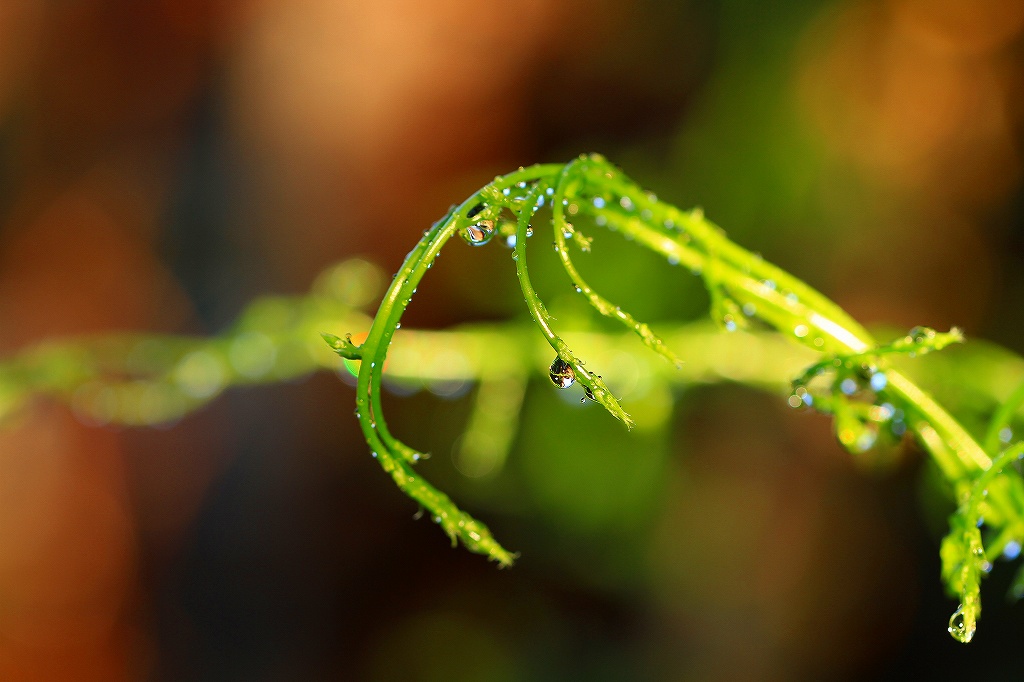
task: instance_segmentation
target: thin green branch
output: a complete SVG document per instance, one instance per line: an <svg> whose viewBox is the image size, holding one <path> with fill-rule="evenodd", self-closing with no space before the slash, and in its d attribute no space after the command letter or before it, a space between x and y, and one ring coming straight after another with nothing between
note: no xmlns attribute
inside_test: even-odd
<svg viewBox="0 0 1024 682"><path fill-rule="evenodd" d="M490 420L484 404L497 386L514 386L516 414L525 382L524 372L545 371L554 350L553 378L563 387L578 379L587 395L628 426L632 423L602 377L587 368L584 355L598 368L620 336L576 334L577 355L554 330L554 322L530 278L527 256L534 221L550 209L555 251L572 286L602 315L620 322L649 347L675 363L648 368L665 382L736 381L780 391L795 375L790 405L809 406L834 415L838 440L855 454L872 446L880 435L897 439L908 429L932 458L962 502L942 548L943 578L962 604L949 625L953 635L968 642L980 612L980 581L992 551L1024 539L1024 482L1009 463L1024 447L1017 444L998 454L999 443L1024 399L1024 384L993 415L983 447L906 369L896 369L899 356L916 355L964 340L956 329L945 335L922 328L883 346L836 304L804 282L735 244L699 210L681 211L640 188L601 157L593 154L564 165L536 165L499 177L462 202L426 231L395 275L371 323L354 310L333 308L324 296L282 302L283 309L302 310L302 315L268 324L247 312L233 330L212 339L147 338L71 342L32 349L0 367L0 419L15 412L36 394L45 393L72 404L96 422L149 423L170 420L200 406L231 385L279 380L325 366L356 371L356 414L370 450L400 488L423 507L453 541L508 566L514 559L481 523L464 512L411 468L426 455L394 438L385 420L381 395L384 378L427 381L451 378L452 370L434 372L396 352L387 365L403 313L443 247L454 234L475 247L488 243L495 234L513 237L506 215L514 215L516 273L527 308L542 337L534 343L524 333L471 328L445 333L403 333L404 343L461 348L467 358L465 378L483 381L468 436L493 427L500 438L489 446L467 441L461 450L499 467L515 432L510 421ZM711 293L713 318L728 330L770 328L777 334L713 335L706 327L690 326L656 337L648 326L602 296L583 279L570 255L570 240L584 252L592 246L582 227L606 227L702 277ZM978 377L964 375L957 384L962 394L974 390L991 410L1006 394L994 395L991 386L973 386ZM328 331L359 331L369 328L361 344ZM801 352L780 350L780 338L799 345ZM327 342L314 352L309 345L319 331ZM741 349L759 346L757 363ZM987 552L978 520L983 522L991 551ZM995 360L1004 376L1011 359ZM800 366L775 361L791 355Z"/></svg>

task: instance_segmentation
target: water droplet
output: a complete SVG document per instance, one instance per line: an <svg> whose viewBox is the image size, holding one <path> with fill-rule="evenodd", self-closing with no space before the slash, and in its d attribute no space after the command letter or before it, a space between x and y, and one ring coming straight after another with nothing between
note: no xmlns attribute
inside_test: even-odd
<svg viewBox="0 0 1024 682"><path fill-rule="evenodd" d="M950 618L949 623L948 631L954 638L963 643L969 643L972 639L976 630L976 625L972 622L968 628L966 623L967 619L965 618L963 605L961 604Z"/></svg>
<svg viewBox="0 0 1024 682"><path fill-rule="evenodd" d="M495 232L493 220L484 220L468 226L460 230L460 236L469 244L475 246L483 245L490 241Z"/></svg>
<svg viewBox="0 0 1024 682"><path fill-rule="evenodd" d="M533 236L534 232L532 225L531 225L527 227L526 232L526 236L529 237Z"/></svg>
<svg viewBox="0 0 1024 682"><path fill-rule="evenodd" d="M604 226L607 224L607 220L605 216L604 215L600 215L594 218L595 222L598 226Z"/></svg>
<svg viewBox="0 0 1024 682"><path fill-rule="evenodd" d="M731 314L726 314L723 318L723 324L726 330L730 332L734 332L738 328L736 322Z"/></svg>
<svg viewBox="0 0 1024 682"><path fill-rule="evenodd" d="M582 290L580 286L576 285L574 285L574 289L576 292L577 293L582 293Z"/></svg>
<svg viewBox="0 0 1024 682"><path fill-rule="evenodd" d="M856 392L858 388L857 383L853 378L847 377L840 382L840 389L842 393L848 396L852 395Z"/></svg>
<svg viewBox="0 0 1024 682"><path fill-rule="evenodd" d="M375 460L378 456L378 453L374 451L373 453L372 451L372 456Z"/></svg>
<svg viewBox="0 0 1024 682"><path fill-rule="evenodd" d="M502 190L502 194L507 197L511 194L511 190L507 187Z"/></svg>
<svg viewBox="0 0 1024 682"><path fill-rule="evenodd" d="M1008 560L1014 560L1020 555L1022 547L1020 542L1011 539L1004 547L1002 556Z"/></svg>
<svg viewBox="0 0 1024 682"><path fill-rule="evenodd" d="M999 439L1002 443L1006 444L1010 442L1013 436L1013 430L1008 426L1001 429L998 435Z"/></svg>
<svg viewBox="0 0 1024 682"><path fill-rule="evenodd" d="M875 392L883 390L887 384L887 376L881 372L877 372L870 377L870 386Z"/></svg>
<svg viewBox="0 0 1024 682"><path fill-rule="evenodd" d="M673 255L668 256L667 261L669 264L674 266L679 264L680 261L678 256L674 254L671 254Z"/></svg>
<svg viewBox="0 0 1024 682"><path fill-rule="evenodd" d="M936 332L933 328L918 326L913 328L912 328L908 334L910 341L914 343L923 343L931 340L936 337Z"/></svg>
<svg viewBox="0 0 1024 682"><path fill-rule="evenodd" d="M568 388L574 384L576 378L575 373L572 367L561 358L556 356L549 369L549 376L551 380L558 388L563 389Z"/></svg>
<svg viewBox="0 0 1024 682"><path fill-rule="evenodd" d="M624 196L620 198L619 203L622 208L627 211L632 211L634 207L632 200L628 196Z"/></svg>
<svg viewBox="0 0 1024 682"><path fill-rule="evenodd" d="M794 335L799 338L803 338L809 333L809 329L807 325L803 324L797 324L794 329Z"/></svg>
<svg viewBox="0 0 1024 682"><path fill-rule="evenodd" d="M519 256L518 249L514 249L512 253L512 258L515 262L519 260Z"/></svg>
<svg viewBox="0 0 1024 682"><path fill-rule="evenodd" d="M790 395L787 401L791 408L795 408L802 407L803 403L802 399L798 395L794 394Z"/></svg>
<svg viewBox="0 0 1024 682"><path fill-rule="evenodd" d="M603 209L606 204L604 197L593 197L592 202L593 206L598 209Z"/></svg>
<svg viewBox="0 0 1024 682"><path fill-rule="evenodd" d="M401 328L401 322L397 322L399 323L396 323L396 330Z"/></svg>
<svg viewBox="0 0 1024 682"><path fill-rule="evenodd" d="M752 303L748 302L743 305L742 308L743 313L748 316L753 316L756 312L756 306Z"/></svg>

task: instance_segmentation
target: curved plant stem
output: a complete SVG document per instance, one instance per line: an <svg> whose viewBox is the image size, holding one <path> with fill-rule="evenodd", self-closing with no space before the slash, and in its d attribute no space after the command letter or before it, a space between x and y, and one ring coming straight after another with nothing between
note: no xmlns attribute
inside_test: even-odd
<svg viewBox="0 0 1024 682"><path fill-rule="evenodd" d="M230 385L280 380L324 366L356 372L356 416L372 454L403 492L420 504L451 539L506 566L516 557L500 545L486 526L463 511L412 468L427 455L395 438L384 419L382 389L385 378L443 380L396 352L388 368L389 353L404 312L440 251L454 235L477 247L497 234L515 241L515 270L526 306L541 338L536 344L523 330L467 328L450 332L402 332L407 343L422 346L418 356L440 343L470 356L464 378L485 381L490 388L479 394L471 429L501 432L493 446L468 445L466 450L482 470L502 464L514 432L512 423L485 415L485 398L507 385L516 397L508 405L517 414L527 373L547 366L554 351L561 386L579 380L587 396L629 427L633 423L604 381L582 357L600 361L623 340L608 334L576 334L573 351L561 337L530 276L527 255L534 223L549 211L555 254L574 289L601 315L616 320L651 349L671 361L649 369L664 382L738 381L777 391L792 378L791 406L813 408L834 415L838 440L856 455L872 446L880 436L898 440L906 430L915 437L953 489L959 505L942 548L943 577L950 592L962 599L949 629L960 641L970 641L980 612L980 583L989 561L1011 543L1024 543L1024 483L1013 465L1024 446L1017 442L1000 453L1001 436L1024 401L1024 362L1004 356L994 361L1002 373L1015 362L1017 390L971 387L977 376L965 373L956 388L985 402L985 410L1010 393L992 417L982 446L916 379L912 366L899 365L897 355L912 356L964 341L958 330L942 333L916 328L904 337L883 345L836 304L804 282L730 241L700 210L683 211L646 192L600 156L591 154L564 164L537 164L494 179L428 229L397 271L372 321L350 308L338 307L322 296L256 303L300 312L271 325L246 312L234 329L211 339L128 337L72 341L33 348L0 366L0 418L11 415L39 392L72 403L81 415L97 423L164 423L197 408ZM583 231L604 227L702 277L710 293L712 319L727 331L749 330L754 333L720 336L697 324L656 336L649 326L600 294L583 278L569 250L590 251L593 242ZM327 346L310 347L317 331L328 329L360 331L368 327L364 341L324 333ZM752 366L742 349L755 346L767 361ZM797 354L778 350L782 338L801 347ZM803 367L777 364L775 357L795 356Z"/></svg>

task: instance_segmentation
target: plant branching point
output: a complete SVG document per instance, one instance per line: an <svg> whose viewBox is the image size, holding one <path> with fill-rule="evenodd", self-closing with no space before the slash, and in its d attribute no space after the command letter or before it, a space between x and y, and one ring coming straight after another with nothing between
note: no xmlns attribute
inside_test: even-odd
<svg viewBox="0 0 1024 682"><path fill-rule="evenodd" d="M403 312L442 247L455 234L472 246L482 246L498 235L512 247L516 275L531 318L554 353L549 378L561 389L581 382L586 395L630 428L633 423L599 374L589 369L558 333L555 322L531 282L527 254L542 214L549 218L555 252L571 285L600 315L617 321L640 337L641 342L679 368L683 362L648 325L593 289L577 270L572 252L589 253L593 240L583 233L582 224L613 230L702 277L710 293L712 318L727 332L765 326L821 354L821 359L794 380L789 402L795 408L811 407L834 417L837 438L851 453L863 453L881 440L895 442L912 433L959 495L960 504L942 547L943 581L961 603L950 622L950 633L964 643L972 639L980 612L980 581L997 555L1024 542L1024 484L1012 464L1024 450L1020 444L998 453L999 437L1024 399L1024 388L994 418L983 448L946 410L888 361L894 355L921 355L965 340L957 328L944 333L921 327L887 344L881 344L836 304L802 281L734 243L699 210L681 211L642 189L599 155L588 155L564 165L537 165L498 177L435 223L408 255L383 300L366 340L357 349L350 340L324 336L333 349L348 360L359 359L356 413L372 453L401 489L425 508L451 539L506 566L515 558L496 541L486 527L457 508L451 500L413 472L412 465L424 455L394 438L385 424L380 399L382 370L389 344Z"/></svg>

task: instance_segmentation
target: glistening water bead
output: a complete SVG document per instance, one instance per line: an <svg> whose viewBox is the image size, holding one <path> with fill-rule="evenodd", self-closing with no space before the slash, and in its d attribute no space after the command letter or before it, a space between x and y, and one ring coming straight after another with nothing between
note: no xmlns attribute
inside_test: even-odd
<svg viewBox="0 0 1024 682"><path fill-rule="evenodd" d="M560 357L556 357L550 366L549 371L549 376L551 380L558 388L563 389L570 388L575 382L575 373L572 367Z"/></svg>
<svg viewBox="0 0 1024 682"><path fill-rule="evenodd" d="M469 244L475 246L480 246L486 244L493 236L495 232L494 221L490 220L483 220L479 222L468 226L460 230L460 236Z"/></svg>

